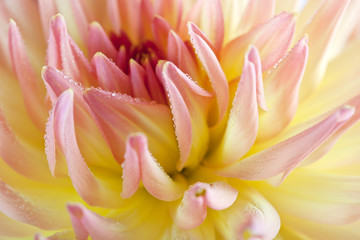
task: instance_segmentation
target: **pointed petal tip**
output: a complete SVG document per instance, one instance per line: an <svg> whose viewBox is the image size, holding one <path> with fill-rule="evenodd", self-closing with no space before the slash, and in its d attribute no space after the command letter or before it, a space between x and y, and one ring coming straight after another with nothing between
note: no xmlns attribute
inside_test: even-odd
<svg viewBox="0 0 360 240"><path fill-rule="evenodd" d="M338 122L343 122L348 120L354 115L355 111L355 107L349 105L345 105L344 107L339 110L338 111Z"/></svg>

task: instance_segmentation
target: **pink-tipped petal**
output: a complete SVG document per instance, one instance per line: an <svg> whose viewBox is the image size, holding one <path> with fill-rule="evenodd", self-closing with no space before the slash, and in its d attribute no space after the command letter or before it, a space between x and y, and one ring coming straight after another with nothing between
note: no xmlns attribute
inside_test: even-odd
<svg viewBox="0 0 360 240"><path fill-rule="evenodd" d="M196 34L201 37L202 40L206 42L206 43L211 49L215 54L219 54L215 47L211 41L205 34L198 26L191 22L190 21L187 25L188 33L191 32Z"/></svg>
<svg viewBox="0 0 360 240"><path fill-rule="evenodd" d="M171 113L167 106L151 103L132 98L126 95L118 94L96 89L91 89L84 92L84 97L92 112L95 119L114 155L116 160L121 163L124 159L126 141L126 137L131 133L138 132L142 132L148 136L149 140L149 148L153 155L160 163L166 171L170 171L174 169L173 162L168 159L176 159L178 155L178 151L174 134L173 124L171 118Z"/></svg>
<svg viewBox="0 0 360 240"><path fill-rule="evenodd" d="M126 229L123 224L107 218L101 216L87 209L83 206L78 204L68 204L67 207L72 222L76 237L76 239L83 240L87 240L89 236L95 240L107 240L122 239L126 239L128 234L125 230Z"/></svg>
<svg viewBox="0 0 360 240"><path fill-rule="evenodd" d="M58 12L56 6L55 1L51 0L38 0L38 5L41 19L43 31L44 33L45 39L48 39L49 33L49 26L50 24L49 19L53 16Z"/></svg>
<svg viewBox="0 0 360 240"><path fill-rule="evenodd" d="M132 91L131 83L129 77L120 69L116 66L117 65L102 53L96 53L92 59L92 64L96 72L97 77L99 86L104 89L111 91L114 91L130 95Z"/></svg>
<svg viewBox="0 0 360 240"><path fill-rule="evenodd" d="M303 160L325 141L329 138L347 122L351 118L354 113L354 108L343 107L319 123L292 137L269 148L239 161L216 172L220 175L230 177L234 177L246 180L263 180L277 175L281 173L282 175L280 182L282 182L291 171Z"/></svg>
<svg viewBox="0 0 360 240"><path fill-rule="evenodd" d="M191 77L197 81L201 81L199 69L196 59L194 59L193 55L185 44L183 40L173 31L170 31L169 34L168 38L167 59L175 64L178 68L184 72L188 73Z"/></svg>
<svg viewBox="0 0 360 240"><path fill-rule="evenodd" d="M304 80L301 85L300 98L303 99L311 94L319 85L324 75L327 65L330 60L328 56L330 51L331 51L333 39L337 34L339 26L348 6L351 1L347 0L340 1L334 0L328 0L330 1L325 1L320 6L315 16L311 19L311 21L304 30L304 34L309 34L309 47L311 50L309 53L308 66L305 71L304 76ZM318 30L322 28L322 32Z"/></svg>
<svg viewBox="0 0 360 240"><path fill-rule="evenodd" d="M259 133L257 137L258 140L268 139L279 133L288 125L295 115L297 109L300 86L307 61L308 53L307 38L305 37L300 40L283 60L270 73L266 75L264 80L265 84L265 92L270 110L261 114L259 118ZM267 124L272 123L270 128Z"/></svg>
<svg viewBox="0 0 360 240"><path fill-rule="evenodd" d="M198 0L195 5L191 10L188 17L187 22L189 21L193 22L200 27L200 28L204 33L210 40L215 49L214 54L218 55L223 43L224 35L224 19L221 2L218 0L209 0L211 1L203 0ZM209 15L212 18L208 18Z"/></svg>
<svg viewBox="0 0 360 240"><path fill-rule="evenodd" d="M181 179L177 182L171 179L169 175L166 173L152 156L148 148L147 139L144 135L140 134L129 136L126 147L123 176L123 188L122 197L131 197L136 191L139 185L139 181L141 180L146 190L155 197L163 201L173 201L180 198L185 190L185 185Z"/></svg>
<svg viewBox="0 0 360 240"><path fill-rule="evenodd" d="M89 25L88 44L88 51L90 56L92 56L96 54L94 53L100 52L107 56L107 57L112 59L115 60L117 55L117 51L104 30L101 25L97 22L94 22Z"/></svg>
<svg viewBox="0 0 360 240"><path fill-rule="evenodd" d="M94 85L94 78L90 63L88 61L83 54L79 48L75 43L70 37L67 32L65 20L59 13L51 19L50 28L48 49L47 50L47 65L51 66L64 71L64 73L72 78L72 79L85 85Z"/></svg>
<svg viewBox="0 0 360 240"><path fill-rule="evenodd" d="M130 62L130 82L132 83L133 95L136 98L145 99L143 100L149 101L151 100L150 96L145 84L146 73L143 67L138 63L135 60L131 59Z"/></svg>
<svg viewBox="0 0 360 240"><path fill-rule="evenodd" d="M164 52L166 52L167 48L167 41L168 35L170 31L172 28L168 22L166 22L166 20L159 16L155 16L152 22L151 29L156 43L158 48L162 50Z"/></svg>
<svg viewBox="0 0 360 240"><path fill-rule="evenodd" d="M118 35L120 34L121 28L121 22L119 8L119 4L118 0L106 0L107 4L107 11L113 31Z"/></svg>
<svg viewBox="0 0 360 240"><path fill-rule="evenodd" d="M45 95L43 89L34 73L27 55L23 40L20 33L18 28L13 20L11 20L9 25L8 40L11 60L13 69L18 80L22 91L26 108L31 118L35 124L39 129L43 129L44 124L46 120L46 109L42 107L44 104L44 99Z"/></svg>
<svg viewBox="0 0 360 240"><path fill-rule="evenodd" d="M54 125L49 127L54 133L53 135L55 139L49 139L49 141L55 141L54 145L58 146L65 158L67 163L69 175L71 179L75 189L78 193L88 204L98 206L111 207L118 206L119 202L117 196L119 194L112 190L105 188L94 176L87 165L80 152L75 134L74 117L73 106L74 108L74 93L72 89L69 89L61 94L57 100L53 110L53 122L48 123Z"/></svg>
<svg viewBox="0 0 360 240"><path fill-rule="evenodd" d="M235 201L238 195L238 191L227 184L223 182L217 182L210 184L206 183L198 182L190 187L184 194L182 201L176 211L174 218L175 223L180 229L187 230L195 228L201 225L204 221L206 217L207 213L207 207L211 208L215 210L223 210L231 206Z"/></svg>
<svg viewBox="0 0 360 240"><path fill-rule="evenodd" d="M208 75L217 99L218 109L218 121L222 120L226 112L229 100L229 89L227 80L223 71L214 53L211 49L201 37L189 29L189 33L191 38L191 41L200 60Z"/></svg>
<svg viewBox="0 0 360 240"><path fill-rule="evenodd" d="M175 131L177 137L180 153L180 159L176 168L180 170L184 168L184 166L192 167L197 165L203 156L208 139L208 131L206 124L207 113L212 96L207 92L201 88L194 82L190 79L173 64L169 62L158 65L157 72L158 77L162 80L171 106L174 119Z"/></svg>
<svg viewBox="0 0 360 240"><path fill-rule="evenodd" d="M208 160L209 164L218 165L228 165L238 160L246 154L252 146L257 135L258 129L258 104L266 107L263 93L260 60L259 53L255 47L251 47L246 56L241 78L235 95L224 135L218 147L210 155Z"/></svg>
<svg viewBox="0 0 360 240"><path fill-rule="evenodd" d="M291 43L294 32L295 22L294 16L288 13L280 13L264 23L258 25L252 29L247 33L236 38L227 44L222 51L220 61L226 75L230 80L235 78L240 75L242 69L238 67L243 65L245 52L249 44L253 44L259 50L262 61L261 60L262 70L265 71L272 67L277 61L283 57Z"/></svg>
<svg viewBox="0 0 360 240"><path fill-rule="evenodd" d="M143 63L143 66L146 72L146 84L148 88L148 91L151 97L151 99L155 100L157 103L162 104L167 104L167 100L165 96L164 89L163 89L160 81L156 76L153 68L148 58L146 58Z"/></svg>

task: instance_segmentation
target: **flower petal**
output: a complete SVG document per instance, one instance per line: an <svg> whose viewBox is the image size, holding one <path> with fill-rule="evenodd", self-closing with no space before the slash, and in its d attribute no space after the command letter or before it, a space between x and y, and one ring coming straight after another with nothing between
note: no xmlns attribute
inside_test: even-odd
<svg viewBox="0 0 360 240"><path fill-rule="evenodd" d="M129 77L120 69L116 66L114 62L101 53L96 53L92 59L92 64L96 72L99 85L102 88L110 91L114 91L130 95L132 90L131 87L131 83Z"/></svg>
<svg viewBox="0 0 360 240"><path fill-rule="evenodd" d="M299 91L307 60L308 53L307 38L305 37L300 40L283 60L279 63L275 69L274 69L264 77L264 82L265 94L267 97L267 103L270 109L268 112L261 112L259 119L259 128L257 140L269 139L284 129L290 122L294 116L297 109ZM268 123L273 123L270 129Z"/></svg>
<svg viewBox="0 0 360 240"><path fill-rule="evenodd" d="M309 53L308 66L305 71L304 76L304 80L301 86L300 94L300 98L303 99L308 96L317 88L323 77L329 60L328 55L332 45L332 40L338 31L338 27L350 2L349 0L340 1L334 0L330 0L328 1L324 1L310 22L304 30L309 36L309 48L312 49ZM322 28L322 32L318 30Z"/></svg>
<svg viewBox="0 0 360 240"><path fill-rule="evenodd" d="M224 135L219 145L210 155L208 160L210 164L221 165L228 165L238 160L246 154L252 146L255 140L258 130L258 102L265 106L262 84L261 70L259 53L255 47L251 47L245 58L245 61L242 75L233 102L233 106L231 110Z"/></svg>
<svg viewBox="0 0 360 240"><path fill-rule="evenodd" d="M184 1L174 0L156 0L154 3L154 7L155 13L163 17L169 24L175 28L177 27L180 22L182 15L182 2Z"/></svg>
<svg viewBox="0 0 360 240"><path fill-rule="evenodd" d="M46 0L38 0L38 4L40 16L41 18L42 26L45 38L46 39L48 39L49 35L49 24L50 26L49 19L53 16L58 12L56 6L55 1L51 0L52 1Z"/></svg>
<svg viewBox="0 0 360 240"><path fill-rule="evenodd" d="M163 201L173 201L180 198L185 190L184 180L179 177L178 181L172 180L170 176L166 173L152 156L148 149L147 138L142 134L128 136L126 147L125 158L123 165L123 191L121 195L124 198L129 198L135 193L139 185L141 179L146 190L155 197Z"/></svg>
<svg viewBox="0 0 360 240"><path fill-rule="evenodd" d="M169 33L172 28L171 26L166 20L159 16L155 16L153 20L152 21L151 27L152 33L154 37L155 42L158 48L162 50L164 52L166 52L167 48L167 40Z"/></svg>
<svg viewBox="0 0 360 240"><path fill-rule="evenodd" d="M117 94L97 89L91 89L84 92L84 97L90 108L96 121L113 153L117 161L121 163L124 158L126 138L130 133L143 132L149 139L149 148L153 155L160 163L166 172L171 172L174 168L174 162L168 159L176 159L178 155L178 151L172 123L170 110L166 106L147 102L132 98L126 95Z"/></svg>
<svg viewBox="0 0 360 240"><path fill-rule="evenodd" d="M56 201L50 203L50 207L46 200L42 201L38 199L28 197L16 191L4 182L0 181L0 211L5 214L9 217L20 222L21 222L47 230L54 230L63 228L68 227L69 222L66 215L62 214L63 210L60 206L56 206ZM49 221L50 218L53 221Z"/></svg>
<svg viewBox="0 0 360 240"><path fill-rule="evenodd" d="M195 167L204 155L209 135L206 120L211 98L210 94L198 86L174 65L170 62L160 63L157 68L157 74L160 79L162 79L164 87L169 98L175 125L175 132L177 137L180 153L180 159L176 166L179 171L185 167Z"/></svg>
<svg viewBox="0 0 360 240"><path fill-rule="evenodd" d="M319 123L292 137L267 149L257 153L227 167L221 169L217 171L220 175L228 177L234 177L247 180L261 180L272 177L278 174L282 173L281 181L303 160L325 141L330 137L348 121L354 113L354 108L344 107Z"/></svg>
<svg viewBox="0 0 360 240"><path fill-rule="evenodd" d="M190 187L184 194L184 196L180 205L177 209L176 213L174 217L174 221L179 228L186 230L195 228L201 225L204 221L206 217L207 213L207 207L211 208L215 210L222 210L227 208L231 206L235 201L239 192L224 182L217 182L210 184L198 182Z"/></svg>
<svg viewBox="0 0 360 240"><path fill-rule="evenodd" d="M7 216L2 213L0 213L0 236L15 237L19 238L22 237L28 237L33 235L40 230L32 226L15 220Z"/></svg>
<svg viewBox="0 0 360 240"><path fill-rule="evenodd" d="M227 44L222 51L220 61L222 67L228 79L231 80L240 75L241 69L238 67L243 65L245 52L248 45L252 44L258 48L262 61L261 63L263 72L267 70L275 64L279 59L283 57L291 43L295 26L295 21L293 15L286 13L282 13L275 16L271 19L262 24L257 25L247 33L236 38Z"/></svg>
<svg viewBox="0 0 360 240"><path fill-rule="evenodd" d="M93 22L89 25L88 44L88 52L90 56L94 56L93 55L98 52L101 52L109 58L115 60L117 55L117 51L102 27L98 22Z"/></svg>
<svg viewBox="0 0 360 240"><path fill-rule="evenodd" d="M46 109L43 108L45 95L44 90L40 84L32 68L26 52L22 37L21 36L19 30L14 21L10 21L9 28L9 43L10 55L13 68L20 85L23 94L25 105L29 114L31 118L39 129L43 129L44 124L46 117Z"/></svg>
<svg viewBox="0 0 360 240"><path fill-rule="evenodd" d="M138 63L134 60L132 58L130 61L130 81L132 85L133 95L136 98L145 99L143 100L150 101L151 99L145 84L146 73L143 67Z"/></svg>
<svg viewBox="0 0 360 240"><path fill-rule="evenodd" d="M53 143L47 146L52 147L58 146L64 156L67 163L69 175L75 188L78 193L88 204L98 206L112 207L120 205L118 196L119 192L104 187L98 179L96 179L84 160L80 152L76 138L75 132L73 107L74 103L74 93L72 89L69 89L61 94L55 104L53 110L53 122L49 122L48 129L49 131L53 131L54 134L49 135L48 137L55 137L47 140ZM57 160L53 160L50 162L54 162ZM56 156L49 156L50 158Z"/></svg>
<svg viewBox="0 0 360 240"><path fill-rule="evenodd" d="M229 100L229 89L227 80L223 71L214 53L211 49L201 37L194 32L189 27L189 34L196 53L200 60L208 75L217 99L218 109L218 122L222 120L226 112Z"/></svg>
<svg viewBox="0 0 360 240"><path fill-rule="evenodd" d="M216 225L219 226L219 231L224 239L246 239L247 236L250 239L274 239L278 232L280 227L280 219L278 214L272 205L261 195L254 189L242 182L237 182L236 187L241 190L235 202L228 208L222 211L216 212L221 216L217 216L214 219Z"/></svg>
<svg viewBox="0 0 360 240"><path fill-rule="evenodd" d="M52 18L50 26L49 42L47 52L47 65L51 66L64 71L65 74L69 76L74 80L81 83L86 86L89 85L95 85L94 78L90 64L83 54L73 41L68 34L64 18L59 14Z"/></svg>
<svg viewBox="0 0 360 240"><path fill-rule="evenodd" d="M121 30L121 24L119 8L119 4L118 0L107 0L107 14L109 17L112 28L115 33L115 34L119 35Z"/></svg>

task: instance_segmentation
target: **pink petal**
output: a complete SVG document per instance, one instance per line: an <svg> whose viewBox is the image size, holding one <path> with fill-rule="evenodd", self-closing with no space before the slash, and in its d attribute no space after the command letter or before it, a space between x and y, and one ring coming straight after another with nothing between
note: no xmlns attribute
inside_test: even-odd
<svg viewBox="0 0 360 240"><path fill-rule="evenodd" d="M163 51L164 52L166 52L167 48L167 40L169 33L172 28L168 22L164 19L159 16L155 16L152 22L151 28L157 47Z"/></svg>
<svg viewBox="0 0 360 240"><path fill-rule="evenodd" d="M49 26L50 24L49 19L53 16L58 12L55 2L51 0L52 1L46 0L38 0L38 5L41 19L42 25L43 30L45 38L48 39L49 33Z"/></svg>
<svg viewBox="0 0 360 240"><path fill-rule="evenodd" d="M350 119L354 113L354 109L345 107L337 111L329 117L319 123L296 135L282 142L242 160L234 164L219 170L218 174L228 177L234 177L246 180L261 180L272 177L278 174L283 173L281 180L282 182L288 174L303 160L325 141L344 125Z"/></svg>
<svg viewBox="0 0 360 240"><path fill-rule="evenodd" d="M72 79L85 85L94 85L94 78L90 64L81 51L70 37L67 32L67 30L64 18L58 14L52 18L50 26L49 42L48 46L47 55L47 65L51 66L64 71L64 73L72 78Z"/></svg>
<svg viewBox="0 0 360 240"><path fill-rule="evenodd" d="M224 116L226 112L229 100L229 92L228 83L224 73L214 53L211 49L201 37L189 29L189 33L196 52L203 66L209 77L214 92L217 98L218 110L219 112L218 121L221 121Z"/></svg>
<svg viewBox="0 0 360 240"><path fill-rule="evenodd" d="M148 58L146 58L142 64L146 72L146 86L148 87L148 91L151 97L151 99L155 100L157 103L162 104L167 104L167 99L166 99L164 90L160 81L156 76L153 68Z"/></svg>
<svg viewBox="0 0 360 240"><path fill-rule="evenodd" d="M126 233L125 228L122 224L110 219L101 216L87 209L81 205L72 205L68 204L67 208L71 218L76 237L76 239L81 240L87 240L90 235L92 239L97 240L103 239L104 240L110 240L127 238L128 233Z"/></svg>
<svg viewBox="0 0 360 240"><path fill-rule="evenodd" d="M308 53L307 38L305 37L300 40L283 60L269 74L265 75L264 84L265 82L265 92L270 110L261 114L259 120L259 131L257 139L259 140L268 139L279 133L288 125L295 115L297 109L300 86L303 76L307 60ZM273 123L270 129L268 123Z"/></svg>
<svg viewBox="0 0 360 240"><path fill-rule="evenodd" d="M189 16L186 22L193 22L200 27L205 34L211 41L215 49L214 53L217 55L222 47L224 36L224 20L221 3L219 0L212 0L208 1L202 0L198 0L190 11ZM208 18L209 15L212 18Z"/></svg>
<svg viewBox="0 0 360 240"><path fill-rule="evenodd" d="M286 13L282 13L276 16L262 24L258 25L247 33L236 38L227 44L222 51L220 61L224 71L228 79L233 79L240 75L241 70L240 66L242 66L245 53L248 45L253 44L259 50L262 61L261 63L263 72L267 70L275 64L279 59L283 57L291 43L292 38L295 26L295 21L293 15Z"/></svg>
<svg viewBox="0 0 360 240"><path fill-rule="evenodd" d="M146 73L143 67L136 62L135 60L131 59L130 62L130 81L132 85L133 93L133 97L143 99L147 101L151 101L151 99L145 84Z"/></svg>
<svg viewBox="0 0 360 240"><path fill-rule="evenodd" d="M140 6L141 8L141 15L140 13L141 19L141 28L142 38L147 39L152 39L153 34L152 33L151 24L152 26L152 21L154 18L155 12L153 4L151 0L141 0Z"/></svg>
<svg viewBox="0 0 360 240"><path fill-rule="evenodd" d="M30 225L38 227L45 230L54 230L63 228L68 227L68 221L65 215L62 215L63 209L57 208L59 206L49 206L49 204L44 201L41 201L41 199L36 199L25 196L20 193L16 191L5 183L0 180L0 211L9 217L20 222L26 223ZM49 221L50 218L53 221Z"/></svg>
<svg viewBox="0 0 360 240"><path fill-rule="evenodd" d="M217 49L215 47L211 41L205 34L198 26L191 22L189 22L187 26L188 28L188 32L192 32L196 34L201 37L202 40L206 42L206 43L217 56L219 53Z"/></svg>
<svg viewBox="0 0 360 240"><path fill-rule="evenodd" d="M119 11L119 13L121 26L121 30L123 30L129 38L133 44L137 44L140 43L141 39L139 37L141 36L141 32L140 23L141 19L140 14L141 14L140 1L138 1L118 0L118 9L115 10Z"/></svg>
<svg viewBox="0 0 360 240"><path fill-rule="evenodd" d="M13 69L18 80L19 81L26 108L31 118L36 125L39 129L43 129L44 123L46 119L46 109L43 108L44 104L44 96L45 98L44 90L34 73L27 55L25 47L21 35L17 26L15 22L11 20L9 26L9 31L8 36L10 55Z"/></svg>
<svg viewBox="0 0 360 240"><path fill-rule="evenodd" d="M190 187L184 194L183 200L177 210L175 215L174 220L177 226L182 229L186 230L195 228L201 225L204 221L206 217L207 213L207 207L211 208L215 210L222 210L227 208L231 206L235 201L239 192L224 182L217 182L210 184L198 182Z"/></svg>
<svg viewBox="0 0 360 240"><path fill-rule="evenodd" d="M90 108L96 121L113 153L118 162L123 162L125 150L126 138L130 133L138 132L142 132L148 136L149 140L149 148L152 153L166 171L172 171L174 169L173 162L168 160L178 158L178 150L176 144L170 110L166 106L158 104L146 102L123 95L96 89L91 89L84 93L84 97Z"/></svg>
<svg viewBox="0 0 360 240"><path fill-rule="evenodd" d="M193 55L185 44L183 40L173 31L170 31L169 34L168 38L167 59L171 62L172 62L182 71L189 74L191 77L197 81L201 81L202 80L200 76L199 67L196 60Z"/></svg>
<svg viewBox="0 0 360 240"><path fill-rule="evenodd" d="M208 130L206 120L207 113L211 99L211 95L200 87L190 79L173 64L169 62L158 65L157 70L157 74L160 79L162 79L164 87L169 98L175 125L175 132L177 137L180 153L180 159L177 165L177 169L180 170L185 166L189 167L193 167L197 165L203 156L208 139Z"/></svg>
<svg viewBox="0 0 360 240"><path fill-rule="evenodd" d="M110 207L119 205L118 193L113 190L110 190L101 185L99 181L94 176L86 164L78 147L75 132L73 107L74 103L74 93L72 89L69 89L61 94L57 100L53 110L53 122L49 122L48 130L54 132L49 137L53 136L53 139L48 138L48 141L53 143L48 145L48 147L53 147L58 146L65 158L67 163L69 174L75 189L78 193L88 204L98 206ZM52 160L53 162L57 160Z"/></svg>
<svg viewBox="0 0 360 240"><path fill-rule="evenodd" d="M130 95L132 91L131 83L129 78L122 70L117 67L115 63L108 58L102 53L96 53L92 59L92 65L96 72L99 85L102 88L110 91L114 91Z"/></svg>
<svg viewBox="0 0 360 240"><path fill-rule="evenodd" d="M336 0L330 0L325 2L321 5L309 24L304 30L304 33L309 34L309 48L312 49L309 53L308 66L305 71L304 76L304 80L301 86L300 97L302 99L306 97L312 93L320 83L325 72L327 64L329 61L328 54L332 46L331 42L337 33L340 24L344 14L350 2L349 0L338 1ZM319 29L323 29L320 32Z"/></svg>
<svg viewBox="0 0 360 240"><path fill-rule="evenodd" d="M121 30L121 24L119 8L119 4L118 0L107 0L107 14L109 17L112 28L115 33L115 34L119 35Z"/></svg>
<svg viewBox="0 0 360 240"><path fill-rule="evenodd" d="M44 157L43 153L28 148L19 141L14 133L9 126L3 113L0 110L0 154L1 158L5 161L7 165L20 174L31 179L43 181L48 181L52 178L49 175L48 167L46 165L46 161Z"/></svg>
<svg viewBox="0 0 360 240"><path fill-rule="evenodd" d="M89 25L88 44L88 51L90 56L92 56L96 54L94 53L100 52L107 56L107 57L112 59L115 60L117 55L117 51L104 30L101 25L97 22L93 22Z"/></svg>
<svg viewBox="0 0 360 240"><path fill-rule="evenodd" d="M233 107L232 107L225 132L220 144L209 157L210 164L223 165L221 166L228 165L238 160L246 154L254 144L258 129L258 101L265 106L262 86L262 82L260 60L259 53L255 47L251 47L246 56L242 75L233 102Z"/></svg>
<svg viewBox="0 0 360 240"><path fill-rule="evenodd" d="M155 197L163 201L173 201L180 198L185 190L184 179L180 178L180 181L173 181L170 177L161 167L153 157L148 149L147 138L143 134L131 135L127 140L125 156L125 160L123 164L123 191L121 196L127 198L131 197L136 191L139 185L140 178L146 190Z"/></svg>

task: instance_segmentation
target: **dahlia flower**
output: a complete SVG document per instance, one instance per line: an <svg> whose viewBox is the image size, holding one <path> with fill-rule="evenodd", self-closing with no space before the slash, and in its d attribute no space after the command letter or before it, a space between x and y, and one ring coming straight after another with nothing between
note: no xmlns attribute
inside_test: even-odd
<svg viewBox="0 0 360 240"><path fill-rule="evenodd" d="M287 1L282 0L73 0L2 0L0 4L0 228L1 239L77 239L81 240L158 239L360 239L360 147L360 125L356 123L360 117L360 31L360 0Z"/></svg>

